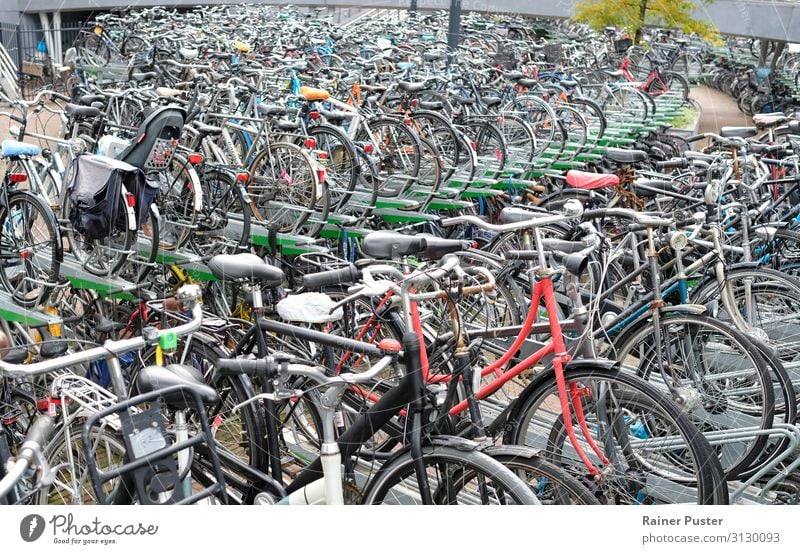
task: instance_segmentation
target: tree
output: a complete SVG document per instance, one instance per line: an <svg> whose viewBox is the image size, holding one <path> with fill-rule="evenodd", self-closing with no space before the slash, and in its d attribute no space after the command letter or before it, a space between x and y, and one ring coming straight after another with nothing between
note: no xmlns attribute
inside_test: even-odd
<svg viewBox="0 0 800 554"><path fill-rule="evenodd" d="M644 25L649 25L680 29L686 33L694 33L707 40L715 42L719 37L715 26L708 22L695 19L692 14L700 5L713 3L713 0L583 0L576 5L575 20L589 24L594 29L598 30L608 26L614 26L624 29L632 36L635 43L640 42Z"/></svg>

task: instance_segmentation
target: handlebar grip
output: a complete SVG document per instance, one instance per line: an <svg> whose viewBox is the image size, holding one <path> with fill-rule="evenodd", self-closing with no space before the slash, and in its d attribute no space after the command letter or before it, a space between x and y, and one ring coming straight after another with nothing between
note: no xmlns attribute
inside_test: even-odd
<svg viewBox="0 0 800 554"><path fill-rule="evenodd" d="M537 251L533 251L529 250L525 251L514 250L510 250L504 253L505 258L511 260L537 261L539 255Z"/></svg>
<svg viewBox="0 0 800 554"><path fill-rule="evenodd" d="M304 289L312 290L321 288L325 286L343 284L351 284L359 281L360 273L353 263L348 263L347 266L337 269L311 274L304 275L302 279L302 285Z"/></svg>
<svg viewBox="0 0 800 554"><path fill-rule="evenodd" d="M704 134L698 134L700 135L695 135L691 136L686 139L685 139L687 143L690 143L705 139L708 137Z"/></svg>
<svg viewBox="0 0 800 554"><path fill-rule="evenodd" d="M607 210L603 208L599 209L585 210L582 215L582 219L589 219L602 218L607 215Z"/></svg>
<svg viewBox="0 0 800 554"><path fill-rule="evenodd" d="M657 162L654 164L657 169L687 169L689 164L688 160L681 158L678 159L669 160L662 162Z"/></svg>
<svg viewBox="0 0 800 554"><path fill-rule="evenodd" d="M46 415L40 415L33 423L27 436L25 442L32 442L37 444L41 447L45 446L48 442L53 433L55 426L55 419Z"/></svg>
<svg viewBox="0 0 800 554"><path fill-rule="evenodd" d="M235 358L231 359L220 359L215 362L215 368L218 374L222 376L231 376L244 374L252 376L263 373L267 370L267 361L263 359L246 359Z"/></svg>

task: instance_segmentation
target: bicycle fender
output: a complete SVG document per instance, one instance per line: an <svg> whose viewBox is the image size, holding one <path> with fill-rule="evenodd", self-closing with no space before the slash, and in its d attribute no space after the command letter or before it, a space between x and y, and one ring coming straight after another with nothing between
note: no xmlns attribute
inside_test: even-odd
<svg viewBox="0 0 800 554"><path fill-rule="evenodd" d="M704 314L707 310L706 306L699 304L680 304L676 305L670 305L664 306L659 309L660 312L665 313L683 312L696 315Z"/></svg>

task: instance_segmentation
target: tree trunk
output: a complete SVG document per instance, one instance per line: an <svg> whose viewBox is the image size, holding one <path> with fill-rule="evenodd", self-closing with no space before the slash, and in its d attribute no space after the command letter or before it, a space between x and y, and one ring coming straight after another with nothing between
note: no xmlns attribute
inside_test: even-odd
<svg viewBox="0 0 800 554"><path fill-rule="evenodd" d="M642 38L644 23L645 25L645 16L647 8L648 0L639 0L639 17L637 23L637 27L635 28L634 41L635 44L639 44Z"/></svg>

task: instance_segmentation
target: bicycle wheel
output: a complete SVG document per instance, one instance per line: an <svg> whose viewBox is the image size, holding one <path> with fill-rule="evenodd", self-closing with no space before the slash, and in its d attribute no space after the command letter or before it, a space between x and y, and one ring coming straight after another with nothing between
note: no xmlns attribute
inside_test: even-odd
<svg viewBox="0 0 800 554"><path fill-rule="evenodd" d="M547 505L597 505L601 504L588 488L575 477L546 460L534 449L512 445L486 448L483 452L513 471L520 479L527 483L542 504Z"/></svg>
<svg viewBox="0 0 800 554"><path fill-rule="evenodd" d="M76 42L76 47L78 59L81 65L105 65L110 61L111 53L107 43L99 36L93 33L88 33Z"/></svg>
<svg viewBox="0 0 800 554"><path fill-rule="evenodd" d="M129 35L123 42L121 48L122 54L128 57L131 57L136 54L145 52L149 47L147 41L143 38L137 35Z"/></svg>
<svg viewBox="0 0 800 554"><path fill-rule="evenodd" d="M322 124L307 130L308 135L316 140L316 150L326 153L327 157L324 164L326 172L326 180L330 197L330 205L336 210L348 202L357 183L360 167L357 161L357 156L354 145L347 135L339 129L330 125Z"/></svg>
<svg viewBox="0 0 800 554"><path fill-rule="evenodd" d="M532 128L536 137L536 156L540 155L545 150L550 147L558 131L557 126L557 117L551 106L544 99L532 94L518 95L511 103L504 107L503 112L509 112L513 115L520 115Z"/></svg>
<svg viewBox="0 0 800 554"><path fill-rule="evenodd" d="M187 242L196 226L199 211L202 205L202 187L197 173L184 157L174 154L172 163L169 169L148 174L148 180L158 182L159 190L156 200L161 218L159 248L166 250L174 250L179 248Z"/></svg>
<svg viewBox="0 0 800 554"><path fill-rule="evenodd" d="M27 307L33 307L45 301L52 290L52 286L58 282L60 265L63 257L60 233L52 209L30 191L17 191L8 192L8 206L0 206L0 283L18 304Z"/></svg>
<svg viewBox="0 0 800 554"><path fill-rule="evenodd" d="M359 130L356 140L360 142L369 142L373 144L375 161L379 178L383 180L384 188L388 182L392 182L394 187L402 187L407 184L404 178L398 185L392 177L417 177L419 172L422 148L418 136L411 128L400 121L387 117L375 117L367 121L368 129L363 127Z"/></svg>
<svg viewBox="0 0 800 554"><path fill-rule="evenodd" d="M517 163L527 163L532 161L536 153L536 137L532 128L523 118L509 114L499 116L495 119L494 124L501 132L506 143L508 163L513 167Z"/></svg>
<svg viewBox="0 0 800 554"><path fill-rule="evenodd" d="M800 281L773 269L760 267L751 269L747 268L738 268L725 271L725 285L721 294L727 295L733 307L732 314L724 302L720 301L720 295L715 292L719 290L718 284L712 280L698 287L692 294L692 300L706 305L713 317L719 320L730 323L741 331L760 340L769 346L778 356L787 369L796 368L800 359Z"/></svg>
<svg viewBox="0 0 800 554"><path fill-rule="evenodd" d="M441 180L446 181L454 174L458 166L460 144L455 130L447 118L438 113L420 109L411 116L415 123L415 127L421 139L425 139L431 142L438 152L443 174Z"/></svg>
<svg viewBox="0 0 800 554"><path fill-rule="evenodd" d="M505 167L507 155L507 146L502 132L492 123L486 120L468 119L457 126L468 136L483 171L500 172Z"/></svg>
<svg viewBox="0 0 800 554"><path fill-rule="evenodd" d="M311 216L320 197L321 189L313 161L306 152L296 145L283 142L272 144L269 149L259 153L249 167L250 179L246 188L250 197L252 214L259 220L275 227L280 232L288 232L301 226Z"/></svg>
<svg viewBox="0 0 800 554"><path fill-rule="evenodd" d="M434 504L439 505L468 504L498 505L527 504L540 504L528 485L502 464L477 450L461 450L448 446L431 445L423 447L422 462L429 482ZM390 504L413 505L422 503L418 490L414 459L408 451L386 463L369 483L363 497L363 504Z"/></svg>
<svg viewBox="0 0 800 554"><path fill-rule="evenodd" d="M217 447L224 449L246 464L261 469L266 467L267 455L265 435L264 415L259 403L251 403L237 411L232 411L235 406L253 397L255 392L249 377L242 375L220 377L214 370L216 361L229 355L227 351L219 345L219 338L195 332L172 357L175 362L190 365L202 373L206 382L216 390L220 397L220 402L213 406L207 406L207 415Z"/></svg>
<svg viewBox="0 0 800 554"><path fill-rule="evenodd" d="M250 240L250 203L243 189L230 172L215 169L205 171L202 178L203 202L202 211L198 214L197 229L191 235L187 244L191 250L203 257L208 257L219 254L233 254L246 251Z"/></svg>
<svg viewBox="0 0 800 554"><path fill-rule="evenodd" d="M685 101L688 101L690 89L689 81L682 74L671 71L664 71L662 74L662 78L669 91L678 95Z"/></svg>
<svg viewBox="0 0 800 554"><path fill-rule="evenodd" d="M92 452L86 452L80 437L83 427L83 420L75 420L67 432L57 432L53 440L44 449L43 453L51 467L61 466L52 483L44 486L38 491L34 499L37 504L64 505L100 504L92 485L87 464L91 455L97 468L101 471L110 471L123 464L126 454L126 447L117 432L110 427L93 427L90 432ZM116 504L132 504L133 493L124 486L124 479L117 478L106 482L103 488L106 496Z"/></svg>
<svg viewBox="0 0 800 554"><path fill-rule="evenodd" d="M591 137L597 139L602 138L606 128L607 123L605 115L601 107L593 100L586 98L574 98L570 100L570 105L579 110L587 124L589 133Z"/></svg>
<svg viewBox="0 0 800 554"><path fill-rule="evenodd" d="M746 336L717 319L701 315L676 313L660 316L660 345L655 339L656 328L649 319L635 324L615 341L614 357L634 367L638 375L662 390L681 400L683 412L704 434L708 434L728 479L736 479L763 450L768 436L750 435L730 440L726 437L752 429L769 429L775 418L774 391L771 377L762 358Z"/></svg>
<svg viewBox="0 0 800 554"><path fill-rule="evenodd" d="M650 504L673 503L727 504L728 494L719 460L709 444L669 397L648 383L629 373L591 365L565 369L566 384L571 394L567 401L573 414L577 405L584 414L586 431L610 463L605 464L590 446L574 416L571 423L579 445L592 463L603 471L597 485L603 502L617 504ZM589 472L569 439L561 409L558 388L552 370L539 375L520 396L520 403L509 417L510 428L506 434L505 443L522 444L541 449L541 455L574 476L584 478Z"/></svg>

